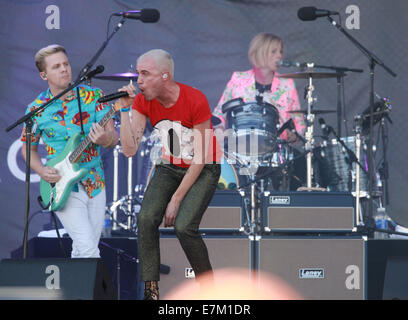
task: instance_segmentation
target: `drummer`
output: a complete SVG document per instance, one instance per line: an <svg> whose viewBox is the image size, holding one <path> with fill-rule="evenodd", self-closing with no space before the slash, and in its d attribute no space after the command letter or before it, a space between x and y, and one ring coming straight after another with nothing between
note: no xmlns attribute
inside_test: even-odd
<svg viewBox="0 0 408 320"><path fill-rule="evenodd" d="M248 52L248 57L253 68L247 71L237 71L233 73L218 103L217 107L213 110L213 114L222 120L217 129L226 130L226 118L222 111L222 104L236 98L242 98L244 102L256 102L260 103L264 102L274 105L277 109L280 117L279 121L281 125L292 118L297 132L303 136L306 126L303 118L303 114L291 113L287 112L300 109L299 100L293 79L287 78L279 78L276 76L278 67L277 62L283 58L283 51L284 47L282 39L275 35L270 33L258 33L251 41ZM285 130L281 135L280 138L293 143L298 142L296 135L289 130Z"/></svg>

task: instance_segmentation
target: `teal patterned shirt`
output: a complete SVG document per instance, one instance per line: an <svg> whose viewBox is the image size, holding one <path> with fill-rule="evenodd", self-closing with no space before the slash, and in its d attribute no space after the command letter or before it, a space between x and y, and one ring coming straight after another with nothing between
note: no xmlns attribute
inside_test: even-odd
<svg viewBox="0 0 408 320"><path fill-rule="evenodd" d="M68 140L76 133L81 133L81 128L80 117L77 96L77 92L75 87L64 101L58 99L33 118L34 122L32 141L32 145L38 145L41 137L45 145L47 152L47 160L52 159L63 151ZM86 168L89 172L80 182L86 190L89 197L92 198L101 192L105 186L105 179L102 162L100 154L100 146L91 143L84 151L78 162L81 168ZM93 122L99 122L110 109L106 103L97 103L97 101L103 94L102 90L84 85L79 85L79 91L85 136L89 134ZM49 89L40 94L27 108L26 114L37 108L54 97ZM25 130L23 128L22 141L26 142Z"/></svg>

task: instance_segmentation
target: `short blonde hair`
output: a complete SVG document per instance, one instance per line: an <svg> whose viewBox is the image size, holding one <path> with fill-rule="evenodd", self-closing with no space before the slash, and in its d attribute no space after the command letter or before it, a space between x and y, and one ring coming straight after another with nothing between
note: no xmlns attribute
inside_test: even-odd
<svg viewBox="0 0 408 320"><path fill-rule="evenodd" d="M259 33L251 40L248 52L248 58L250 62L253 66L258 67L266 66L269 57L273 50L277 48L280 45L283 50L283 42L281 38L273 34L269 33Z"/></svg>
<svg viewBox="0 0 408 320"><path fill-rule="evenodd" d="M143 59L147 58L151 58L155 61L157 66L161 72L169 72L171 80L172 79L174 79L174 62L170 54L166 51L162 49L153 49L149 51L138 57L137 62L137 63Z"/></svg>
<svg viewBox="0 0 408 320"><path fill-rule="evenodd" d="M62 46L57 44L53 44L46 47L42 48L36 53L35 58L35 63L39 71L40 72L41 72L45 71L45 59L48 55L49 56L58 52L62 52L66 54L66 49Z"/></svg>

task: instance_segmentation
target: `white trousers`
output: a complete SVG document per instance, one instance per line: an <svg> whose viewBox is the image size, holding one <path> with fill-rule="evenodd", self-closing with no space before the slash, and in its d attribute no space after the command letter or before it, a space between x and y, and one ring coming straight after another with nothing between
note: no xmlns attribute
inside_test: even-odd
<svg viewBox="0 0 408 320"><path fill-rule="evenodd" d="M73 241L71 256L73 258L100 258L100 252L98 246L104 224L105 209L106 203L106 191L105 187L95 198L90 199L82 185L79 184L79 192L71 192L71 193L63 209L55 212L67 232Z"/></svg>

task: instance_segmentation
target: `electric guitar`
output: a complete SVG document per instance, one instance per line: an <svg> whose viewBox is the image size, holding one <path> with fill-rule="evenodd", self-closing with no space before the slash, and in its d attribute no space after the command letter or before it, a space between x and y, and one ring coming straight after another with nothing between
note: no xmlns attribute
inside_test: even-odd
<svg viewBox="0 0 408 320"><path fill-rule="evenodd" d="M63 151L58 156L47 162L46 166L56 168L61 178L57 183L50 183L42 179L40 182L40 192L43 204L50 210L53 211L61 210L64 206L73 188L74 184L87 175L88 169L79 167L81 166L77 163L83 152L92 142L88 134L81 142L81 134L76 132L68 141ZM103 127L117 110L112 106L105 116L97 123Z"/></svg>

